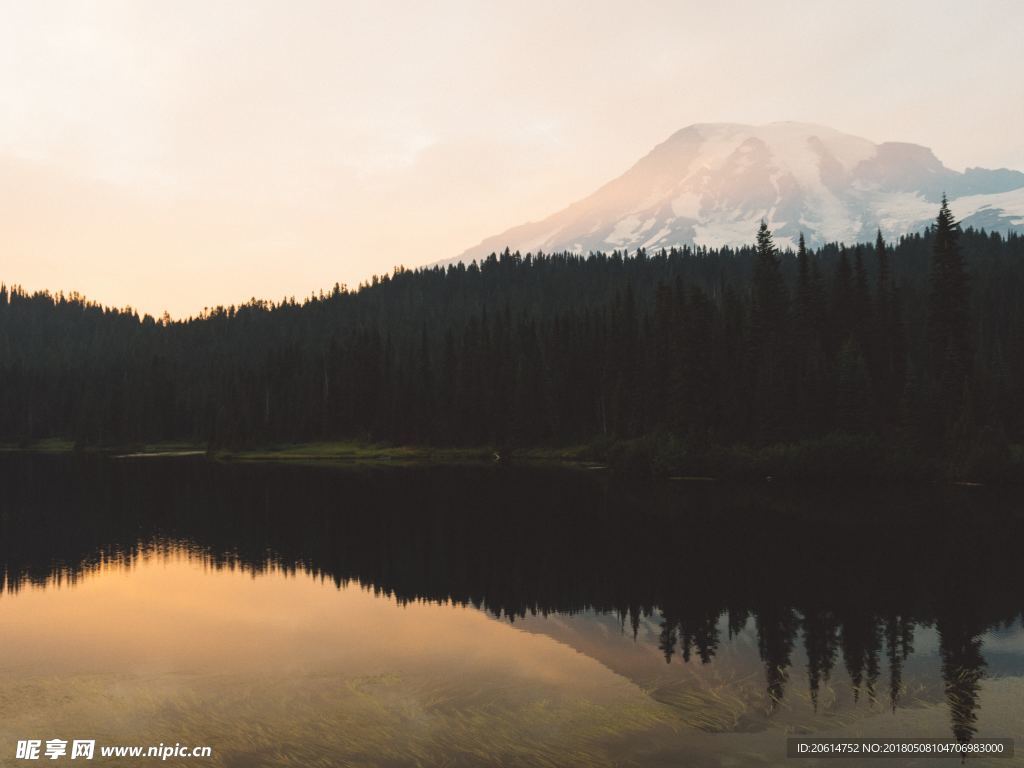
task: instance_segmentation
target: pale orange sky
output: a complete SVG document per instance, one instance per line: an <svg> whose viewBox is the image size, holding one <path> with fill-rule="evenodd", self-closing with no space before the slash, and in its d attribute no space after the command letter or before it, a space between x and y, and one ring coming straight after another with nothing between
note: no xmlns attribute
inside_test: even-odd
<svg viewBox="0 0 1024 768"><path fill-rule="evenodd" d="M0 280L33 289L76 290L105 303L182 316L216 304L311 293L339 281L353 286L373 274L448 258L507 227L545 216L616 176L672 132L693 122L794 120L821 123L877 141L902 140L928 145L947 165L1024 168L1024 56L1020 44L1024 4L1017 2L483 2L228 2L200 1L0 2Z"/></svg>

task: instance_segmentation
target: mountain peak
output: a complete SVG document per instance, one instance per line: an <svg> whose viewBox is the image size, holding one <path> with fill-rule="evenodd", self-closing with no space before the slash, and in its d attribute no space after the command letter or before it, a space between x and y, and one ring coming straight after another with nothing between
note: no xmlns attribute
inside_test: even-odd
<svg viewBox="0 0 1024 768"><path fill-rule="evenodd" d="M587 197L541 221L516 227L467 250L458 260L468 261L508 247L522 251L587 251L700 245L735 247L751 243L761 218L770 224L781 247L794 246L801 231L812 246L832 241L856 242L872 239L877 228L889 239L920 229L934 218L937 201L945 191L963 224L1002 230L1024 228L1024 172L972 168L962 174L947 168L928 147L902 142L876 143L823 125L786 121L755 125L725 122L692 124L672 134L620 176Z"/></svg>

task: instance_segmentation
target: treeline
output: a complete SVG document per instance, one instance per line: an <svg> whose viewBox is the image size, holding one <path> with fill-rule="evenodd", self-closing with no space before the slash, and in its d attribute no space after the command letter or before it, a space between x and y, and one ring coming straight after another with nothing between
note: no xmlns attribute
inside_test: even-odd
<svg viewBox="0 0 1024 768"><path fill-rule="evenodd" d="M455 445L525 446L634 441L669 443L680 456L699 456L720 445L763 446L852 435L904 446L908 454L933 453L959 466L982 466L1005 459L1012 444L1024 439L1024 237L959 229L945 202L933 228L887 243L779 252L765 226L752 247L579 255L502 253L477 264L395 271L351 291L341 288L303 300L221 307L180 322L100 307L81 298L0 288L0 440L16 443L61 436L85 447L175 440L232 446L344 438Z"/></svg>

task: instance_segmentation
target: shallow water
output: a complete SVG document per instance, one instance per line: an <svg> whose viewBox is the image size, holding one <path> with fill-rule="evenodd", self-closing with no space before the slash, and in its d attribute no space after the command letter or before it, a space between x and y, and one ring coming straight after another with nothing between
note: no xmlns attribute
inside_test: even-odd
<svg viewBox="0 0 1024 768"><path fill-rule="evenodd" d="M0 461L0 548L5 585L0 597L0 764L14 766L18 739L86 738L103 745L208 744L214 757L167 760L175 765L783 765L788 735L974 738L1024 736L1024 590L1016 553L1024 525L1016 499L980 489L817 491L665 485L627 488L594 473L540 470L403 470L347 472L323 468L212 464L192 458L139 461L10 456ZM151 764L160 760L97 758L98 764ZM921 765L958 764L930 758Z"/></svg>

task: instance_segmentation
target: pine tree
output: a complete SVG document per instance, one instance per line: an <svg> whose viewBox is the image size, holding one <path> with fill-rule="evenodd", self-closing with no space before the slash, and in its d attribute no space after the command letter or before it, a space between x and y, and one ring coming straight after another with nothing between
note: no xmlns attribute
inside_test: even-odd
<svg viewBox="0 0 1024 768"><path fill-rule="evenodd" d="M797 292L793 326L796 366L796 417L802 434L814 434L819 428L823 382L823 355L821 329L823 310L821 305L820 280L816 262L812 253L807 251L804 236L800 233L797 252L798 264Z"/></svg>
<svg viewBox="0 0 1024 768"><path fill-rule="evenodd" d="M653 337L651 345L652 363L652 393L656 407L663 415L663 420L672 428L678 429L682 423L679 417L680 407L676 385L677 371L676 337L684 329L678 328L678 319L672 290L662 282L656 288L653 327Z"/></svg>
<svg viewBox="0 0 1024 768"><path fill-rule="evenodd" d="M785 379L786 363L786 347L785 342L788 306L788 295L782 274L780 259L767 223L763 219L758 232L751 288L751 350L755 387L755 406L762 439L779 439L784 427L789 423L786 405L788 398Z"/></svg>
<svg viewBox="0 0 1024 768"><path fill-rule="evenodd" d="M692 444L704 444L715 421L716 402L714 380L712 341L715 319L713 306L709 298L699 286L693 285L683 311L685 332L680 347L680 367L685 397L685 421Z"/></svg>
<svg viewBox="0 0 1024 768"><path fill-rule="evenodd" d="M958 443L969 447L970 464L1024 438L1024 315L1019 298L1024 279L1024 237L958 230L946 204L935 227L890 245L877 235L872 249L829 245L814 251L801 242L795 262L777 253L766 224L754 249L681 248L649 254L505 255L465 267L397 270L351 292L340 287L300 303L292 299L212 309L193 319L157 321L128 310L104 309L79 297L51 296L0 286L0 439L12 442L64 436L84 445L177 439L239 445L278 441L327 439L436 440L474 446L503 441L585 442L598 436L638 437L664 430L722 444L804 438L826 433L841 412L846 428L864 429L862 360L868 370L870 427L917 448L946 453L931 464L946 467ZM791 309L784 276L791 267L795 290ZM852 336L856 350L842 351Z"/></svg>
<svg viewBox="0 0 1024 768"><path fill-rule="evenodd" d="M838 366L837 422L840 429L852 433L861 433L870 431L871 423L871 394L867 370L861 347L852 335L844 345L839 355Z"/></svg>
<svg viewBox="0 0 1024 768"><path fill-rule="evenodd" d="M797 253L798 267L798 273L795 320L795 333L802 339L806 339L809 329L813 322L812 315L813 310L812 267L811 262L813 258L807 251L802 231L799 236Z"/></svg>
<svg viewBox="0 0 1024 768"><path fill-rule="evenodd" d="M854 250L854 285L852 315L854 326L854 331L862 347L867 345L867 337L872 324L872 304L866 269L863 257L863 250L861 246L857 246Z"/></svg>
<svg viewBox="0 0 1024 768"><path fill-rule="evenodd" d="M886 243L880 229L878 229L875 244L875 252L877 264L877 301L880 316L886 316L892 300L893 286L893 277Z"/></svg>
<svg viewBox="0 0 1024 768"><path fill-rule="evenodd" d="M788 299L778 253L773 241L773 236L766 223L763 219L757 234L756 251L754 260L752 284L752 330L754 334L765 339L779 336L784 330Z"/></svg>
<svg viewBox="0 0 1024 768"><path fill-rule="evenodd" d="M972 364L971 329L969 303L969 278L959 246L960 229L949 208L947 198L943 194L941 206L932 235L932 259L928 311L929 369L934 380L939 384L943 399L942 407L947 421L953 417Z"/></svg>
<svg viewBox="0 0 1024 768"><path fill-rule="evenodd" d="M850 335L856 333L854 276L852 267L845 247L841 246L838 259L836 265L832 288L832 322L830 346L835 350L840 349Z"/></svg>
<svg viewBox="0 0 1024 768"><path fill-rule="evenodd" d="M873 351L871 358L873 377L878 405L886 420L894 424L898 422L905 367L905 346L900 303L897 295L890 262L888 247L879 229L874 246L877 264L877 289L871 345Z"/></svg>

